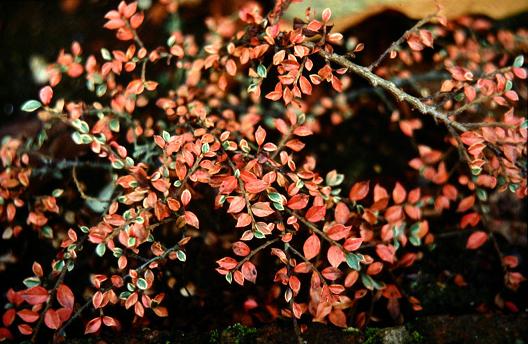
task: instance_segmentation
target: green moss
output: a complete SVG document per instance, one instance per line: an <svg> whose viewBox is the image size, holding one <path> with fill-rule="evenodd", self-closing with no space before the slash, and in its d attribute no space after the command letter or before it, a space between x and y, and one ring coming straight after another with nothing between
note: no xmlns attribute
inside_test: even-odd
<svg viewBox="0 0 528 344"><path fill-rule="evenodd" d="M343 332L350 333L359 334L360 332L361 331L357 328L353 327L349 327L345 329L343 329Z"/></svg>
<svg viewBox="0 0 528 344"><path fill-rule="evenodd" d="M240 344L249 343L253 342L256 337L257 332L256 328L248 327L238 323L228 327L221 331L217 329L211 331L209 338L209 343L213 344L222 343L229 343Z"/></svg>
<svg viewBox="0 0 528 344"><path fill-rule="evenodd" d="M220 333L218 329L213 329L215 330L210 331L209 339L209 343L211 344L215 344L220 343Z"/></svg>
<svg viewBox="0 0 528 344"><path fill-rule="evenodd" d="M425 342L425 338L419 332L415 330L416 331L411 332L410 337L409 343L407 344L420 344Z"/></svg>
<svg viewBox="0 0 528 344"><path fill-rule="evenodd" d="M379 329L377 328L366 328L364 338L363 344L376 344L380 343L379 333Z"/></svg>

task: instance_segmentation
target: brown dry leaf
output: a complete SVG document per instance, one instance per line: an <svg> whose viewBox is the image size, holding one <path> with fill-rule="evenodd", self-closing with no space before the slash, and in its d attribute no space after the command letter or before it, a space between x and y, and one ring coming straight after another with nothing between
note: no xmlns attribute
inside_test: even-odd
<svg viewBox="0 0 528 344"><path fill-rule="evenodd" d="M501 19L528 10L528 1L522 0L440 0L436 1L432 0L312 0L299 3L292 4L286 13L286 18L291 19L295 17L304 18L306 7L317 10L319 16L323 9L328 7L332 9L333 17L332 19L335 24L333 31L341 31L358 23L366 18L377 14L386 10L395 10L401 12L411 18L419 19L436 11L436 2L440 3L443 7L443 13L450 19L469 14L481 14L486 15L495 19Z"/></svg>

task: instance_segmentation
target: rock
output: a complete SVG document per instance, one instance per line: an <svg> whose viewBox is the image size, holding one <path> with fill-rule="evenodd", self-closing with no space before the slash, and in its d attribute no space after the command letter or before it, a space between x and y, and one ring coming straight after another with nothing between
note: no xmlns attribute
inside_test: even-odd
<svg viewBox="0 0 528 344"><path fill-rule="evenodd" d="M409 343L411 338L409 333L407 329L403 326L396 327L392 327L383 329L379 331L377 335L381 344L402 344Z"/></svg>

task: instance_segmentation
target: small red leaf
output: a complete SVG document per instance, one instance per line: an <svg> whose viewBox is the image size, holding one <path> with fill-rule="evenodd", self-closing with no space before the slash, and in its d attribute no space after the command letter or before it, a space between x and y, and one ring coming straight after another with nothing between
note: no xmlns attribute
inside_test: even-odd
<svg viewBox="0 0 528 344"><path fill-rule="evenodd" d="M58 287L57 292L57 299L59 303L60 304L64 307L66 308L73 309L74 305L74 295L70 288L64 284L62 284Z"/></svg>
<svg viewBox="0 0 528 344"><path fill-rule="evenodd" d="M519 99L519 97L516 91L511 90L506 92L505 91L504 96L507 98L512 101L518 101Z"/></svg>
<svg viewBox="0 0 528 344"><path fill-rule="evenodd" d="M379 257L383 260L390 263L394 263L396 259L395 254L396 250L394 246L390 245L377 244L376 248L376 252Z"/></svg>
<svg viewBox="0 0 528 344"><path fill-rule="evenodd" d="M432 48L433 46L433 37L432 33L428 30L425 30L423 29L419 31L419 35L421 39L421 42L425 45Z"/></svg>
<svg viewBox="0 0 528 344"><path fill-rule="evenodd" d="M475 212L471 212L473 213L469 213L463 216L460 222L460 227L463 229L467 227L468 226L474 227L478 224L480 220L480 216L479 213Z"/></svg>
<svg viewBox="0 0 528 344"><path fill-rule="evenodd" d="M15 313L24 321L30 323L34 322L39 319L39 315L37 312L27 309L23 309Z"/></svg>
<svg viewBox="0 0 528 344"><path fill-rule="evenodd" d="M127 87L126 92L130 94L137 94L135 95L142 93L144 89L144 85L142 80L141 79L137 79L130 82Z"/></svg>
<svg viewBox="0 0 528 344"><path fill-rule="evenodd" d="M50 86L46 86L42 88L39 93L39 97L41 101L44 105L48 105L50 103L53 96L53 90Z"/></svg>
<svg viewBox="0 0 528 344"><path fill-rule="evenodd" d="M233 76L236 74L237 68L236 63L231 59L229 59L226 64L226 70L229 75Z"/></svg>
<svg viewBox="0 0 528 344"><path fill-rule="evenodd" d="M517 78L522 79L526 79L527 77L527 70L523 68L518 67L514 67L512 68L513 72Z"/></svg>
<svg viewBox="0 0 528 344"><path fill-rule="evenodd" d="M324 22L328 22L330 20L332 13L330 9L329 8L325 8L322 13L322 18Z"/></svg>
<svg viewBox="0 0 528 344"><path fill-rule="evenodd" d="M273 64L276 65L280 64L284 59L286 54L285 55L286 51L285 50L281 50L274 54L273 59Z"/></svg>
<svg viewBox="0 0 528 344"><path fill-rule="evenodd" d="M476 231L470 235L467 241L466 246L467 249L476 249L483 245L487 240L489 235L485 232L481 231Z"/></svg>
<svg viewBox="0 0 528 344"><path fill-rule="evenodd" d="M362 181L364 182L359 182L354 184L351 189L349 195L350 200L354 201L358 201L364 198L368 195L369 189L369 181Z"/></svg>
<svg viewBox="0 0 528 344"><path fill-rule="evenodd" d="M257 202L251 206L251 210L252 210L254 215L260 217L265 217L270 215L274 213L274 210L270 207L269 202Z"/></svg>
<svg viewBox="0 0 528 344"><path fill-rule="evenodd" d="M36 286L26 290L22 296L25 301L32 305L35 305L40 304L44 302L48 299L48 291L44 288L40 286Z"/></svg>
<svg viewBox="0 0 528 344"><path fill-rule="evenodd" d="M64 308L60 308L56 311L62 323L70 319L72 312L73 314L73 309L71 308L66 308L62 307Z"/></svg>
<svg viewBox="0 0 528 344"><path fill-rule="evenodd" d="M305 258L309 260L313 258L319 254L320 250L320 241L319 237L315 234L312 234L305 242L303 246L303 250Z"/></svg>
<svg viewBox="0 0 528 344"><path fill-rule="evenodd" d="M307 205L309 200L309 196L304 194L298 194L296 195L295 195L288 201L287 206L291 209L297 210L304 209Z"/></svg>
<svg viewBox="0 0 528 344"><path fill-rule="evenodd" d="M422 39L418 35L413 33L412 35L411 33L407 39L407 42L410 48L415 51L420 51L424 49L424 44L422 43Z"/></svg>
<svg viewBox="0 0 528 344"><path fill-rule="evenodd" d="M307 126L305 124L294 129L293 133L298 136L308 136L313 134L312 130Z"/></svg>
<svg viewBox="0 0 528 344"><path fill-rule="evenodd" d="M360 248L361 244L363 243L363 239L361 238L349 238L344 242L343 246L347 251L351 252L356 250Z"/></svg>
<svg viewBox="0 0 528 344"><path fill-rule="evenodd" d="M235 214L240 212L245 208L246 204L246 203L243 197L237 196L236 196L229 200L229 207L227 212Z"/></svg>
<svg viewBox="0 0 528 344"><path fill-rule="evenodd" d="M167 317L168 315L168 311L166 307L159 307L159 306L152 309L157 316L160 317Z"/></svg>
<svg viewBox="0 0 528 344"><path fill-rule="evenodd" d="M335 308L329 313L328 318L332 324L339 327L346 328L347 326L345 313L340 309Z"/></svg>
<svg viewBox="0 0 528 344"><path fill-rule="evenodd" d="M345 227L344 225L340 224L336 224L326 229L326 234L332 239L337 241L346 238L350 232L350 227Z"/></svg>
<svg viewBox="0 0 528 344"><path fill-rule="evenodd" d="M325 279L327 279L331 281L334 281L338 279L343 275L342 271L336 268L329 266L321 271L321 273Z"/></svg>
<svg viewBox="0 0 528 344"><path fill-rule="evenodd" d="M246 183L245 187L246 191L251 193L255 193L255 194L263 191L266 190L266 189L268 185L265 181L256 179L256 180Z"/></svg>
<svg viewBox="0 0 528 344"><path fill-rule="evenodd" d="M27 324L20 324L19 326L18 324L18 329L22 335L30 335L33 331L32 327Z"/></svg>
<svg viewBox="0 0 528 344"><path fill-rule="evenodd" d="M181 198L182 205L185 207L188 205L192 197L192 196L189 190L187 189L185 189L182 193L180 198Z"/></svg>
<svg viewBox="0 0 528 344"><path fill-rule="evenodd" d="M247 225L251 224L252 220L250 215L246 213L241 213L237 219L237 223L236 226L237 228L249 226Z"/></svg>
<svg viewBox="0 0 528 344"><path fill-rule="evenodd" d="M403 186L398 182L397 182L394 189L392 194L394 202L397 204L400 204L404 202L406 198L407 193Z"/></svg>
<svg viewBox="0 0 528 344"><path fill-rule="evenodd" d="M316 20L312 20L306 27L306 29L314 32L318 32L320 30L323 25L322 23Z"/></svg>
<svg viewBox="0 0 528 344"><path fill-rule="evenodd" d="M241 241L239 241L234 243L232 248L234 253L239 256L241 256L243 257L248 255L251 251L248 245Z"/></svg>
<svg viewBox="0 0 528 344"><path fill-rule="evenodd" d="M294 293L294 295L297 295L301 287L301 283L299 279L299 278L294 275L290 277L288 282L290 287Z"/></svg>
<svg viewBox="0 0 528 344"><path fill-rule="evenodd" d="M185 220L187 224L196 228L199 228L199 221L195 214L193 212L189 211L185 211Z"/></svg>
<svg viewBox="0 0 528 344"><path fill-rule="evenodd" d="M323 204L323 206L313 206L307 211L305 216L307 220L314 223L323 220L325 216L326 212L326 208Z"/></svg>
<svg viewBox="0 0 528 344"><path fill-rule="evenodd" d="M245 279L255 284L257 275L257 270L254 264L249 261L247 261L242 265L241 270L242 273Z"/></svg>
<svg viewBox="0 0 528 344"><path fill-rule="evenodd" d="M302 76L299 79L299 83L301 91L305 94L310 95L312 92L312 86L310 82L306 77Z"/></svg>
<svg viewBox="0 0 528 344"><path fill-rule="evenodd" d="M16 314L17 314L16 310L13 308L9 308L11 309L6 310L2 317L2 322L4 326L9 327L14 322Z"/></svg>
<svg viewBox="0 0 528 344"><path fill-rule="evenodd" d="M104 27L111 30L117 29L121 28L125 26L125 22L121 19L117 18L113 19L112 19L105 23Z"/></svg>
<svg viewBox="0 0 528 344"><path fill-rule="evenodd" d="M468 101L468 102L472 102L475 99L476 95L476 91L474 87L470 86L465 86L464 89L464 93Z"/></svg>
<svg viewBox="0 0 528 344"><path fill-rule="evenodd" d="M57 329L61 326L62 322L59 316L56 311L52 309L48 309L45 314L44 319L44 321L47 327L51 329Z"/></svg>
<svg viewBox="0 0 528 344"><path fill-rule="evenodd" d="M230 194L238 185L238 180L233 176L227 176L223 181L220 186L219 190L220 194Z"/></svg>
<svg viewBox="0 0 528 344"><path fill-rule="evenodd" d="M327 253L327 258L330 263L333 267L338 268L341 263L345 260L345 256L341 249L337 246L336 247L335 245L330 247Z"/></svg>
<svg viewBox="0 0 528 344"><path fill-rule="evenodd" d="M114 317L104 316L102 320L105 326L110 327L119 327L119 323L116 319L112 318Z"/></svg>
<svg viewBox="0 0 528 344"><path fill-rule="evenodd" d="M142 23L144 19L144 15L143 12L141 12L133 15L130 19L130 25L133 29L137 29Z"/></svg>
<svg viewBox="0 0 528 344"><path fill-rule="evenodd" d="M266 131L260 126L259 126L255 133L255 138L258 145L260 146L264 143L266 136Z"/></svg>
<svg viewBox="0 0 528 344"><path fill-rule="evenodd" d="M86 326L84 334L88 334L97 332L101 326L102 320L100 316L89 321Z"/></svg>
<svg viewBox="0 0 528 344"><path fill-rule="evenodd" d="M226 270L230 270L236 267L238 263L236 260L230 257L225 257L215 262L220 266L220 267Z"/></svg>
<svg viewBox="0 0 528 344"><path fill-rule="evenodd" d="M358 271L353 270L349 273L348 273L345 279L344 283L345 287L349 288L354 285L357 280L358 279L359 275Z"/></svg>
<svg viewBox="0 0 528 344"><path fill-rule="evenodd" d="M336 205L335 210L335 218L336 222L340 224L344 224L347 222L350 217L350 211L347 205L343 202L340 202Z"/></svg>
<svg viewBox="0 0 528 344"><path fill-rule="evenodd" d="M461 200L458 206L457 211L458 212L464 212L473 207L475 201L475 197L472 195Z"/></svg>

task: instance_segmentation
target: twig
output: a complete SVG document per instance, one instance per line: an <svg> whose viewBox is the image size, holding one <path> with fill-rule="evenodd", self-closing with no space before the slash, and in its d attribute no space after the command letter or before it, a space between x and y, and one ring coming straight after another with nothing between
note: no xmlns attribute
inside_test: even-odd
<svg viewBox="0 0 528 344"><path fill-rule="evenodd" d="M242 180L239 175L238 178L235 174L235 178L237 179L240 189L241 193L243 194L244 200L245 201L248 213L250 215L252 223L252 230L256 230L257 229L256 225L256 221L254 217L254 215L251 208L251 204L247 195L247 193L245 189L245 184L243 180ZM223 148L221 148L222 152L226 154L227 159L226 159L229 165L233 172L234 175L238 169L236 167L233 162L231 158Z"/></svg>
<svg viewBox="0 0 528 344"><path fill-rule="evenodd" d="M298 344L304 344L303 338L302 338L300 330L297 319L295 316L293 308L294 301L293 290L292 292L292 296L289 301L289 304L292 315L292 320L293 326L297 339ZM288 243L284 243L284 252L285 252L288 263L286 264L288 276L288 278L290 278L292 271L289 261L290 261L290 257L289 252L290 246Z"/></svg>
<svg viewBox="0 0 528 344"><path fill-rule="evenodd" d="M31 338L31 342L35 343L36 339L45 317L46 312L50 309L52 303L56 293L59 286L64 280L67 269L67 264L65 264L61 271L59 276L46 302L46 304L43 310L40 314L39 320L34 329L33 334Z"/></svg>
<svg viewBox="0 0 528 344"><path fill-rule="evenodd" d="M294 212L289 209L285 208L285 209L289 214L294 216L296 219L300 221L312 231L320 236L332 245L339 247L345 255L348 254L348 250L347 252L342 245L336 241L332 239L325 233L314 225L308 221L303 217Z"/></svg>
<svg viewBox="0 0 528 344"><path fill-rule="evenodd" d="M203 154L200 154L196 159L193 165L190 170L185 177L181 182L181 186L179 188L176 192L174 198L178 198L184 190L184 187L187 183L191 175L199 168L201 160L203 159Z"/></svg>
<svg viewBox="0 0 528 344"><path fill-rule="evenodd" d="M437 15L433 14L422 19L418 22L411 28L406 31L400 38L392 43L388 49L384 51L384 52L376 61L369 65L367 69L371 71L375 68L381 63L388 53L392 51L397 49L408 37L412 33L418 30L419 28L428 23Z"/></svg>
<svg viewBox="0 0 528 344"><path fill-rule="evenodd" d="M451 116L455 116L460 114L472 107L474 105L478 105L476 104L482 103L492 98L490 97L492 96L481 96L469 103L464 104L464 105L457 109L450 112L449 115Z"/></svg>
<svg viewBox="0 0 528 344"><path fill-rule="evenodd" d="M111 164L105 162L93 161L65 160L67 159L60 160L56 160L41 153L31 153L30 161L34 156L41 161L44 165L44 166L33 168L31 175L36 176L45 175L53 172L57 170L63 170L70 169L74 167L82 168L101 169L105 169L109 170L112 169Z"/></svg>
<svg viewBox="0 0 528 344"><path fill-rule="evenodd" d="M70 317L70 318L59 330L58 332L59 336L64 336L64 332L67 327L77 318L81 315L85 308L86 309L91 303L92 305L92 299L91 297Z"/></svg>
<svg viewBox="0 0 528 344"><path fill-rule="evenodd" d="M479 212L481 215L481 219L484 226L483 226L487 233L493 245L495 251L499 259L502 268L505 274L508 272L508 268L504 261L504 255L496 238L494 234L491 230L489 224L490 220L488 215L484 208L484 202L477 198L477 204Z"/></svg>
<svg viewBox="0 0 528 344"><path fill-rule="evenodd" d="M82 186L79 180L78 179L76 169L77 165L74 165L72 171L72 176L77 189L83 199L88 200L95 201L103 203L110 203L109 200L105 200L95 197L87 195L83 190Z"/></svg>
<svg viewBox="0 0 528 344"><path fill-rule="evenodd" d="M327 283L324 277L320 271L316 268L312 262L311 262L302 254L293 247L291 246L289 246L289 250L292 252L302 260L306 263L309 264L312 270L313 271L317 273L321 281L326 287Z"/></svg>
<svg viewBox="0 0 528 344"><path fill-rule="evenodd" d="M251 258L264 249L280 240L280 238L275 238L275 239L268 241L256 248L251 251L251 253L242 259L233 270L237 270L239 268L246 262L250 260Z"/></svg>
<svg viewBox="0 0 528 344"><path fill-rule="evenodd" d="M315 44L308 42L304 46L318 49L318 53L327 60L335 63L347 68L350 71L362 77L370 82L375 87L379 86L394 96L401 102L405 101L421 113L433 116L434 118L443 122L447 125L453 127L461 132L465 132L469 129L455 121L450 119L448 115L432 106L426 104L416 97L412 96L396 86L393 82L384 79L372 72L367 68L356 64L344 57L334 53L330 53L324 50L325 49L316 48Z"/></svg>
<svg viewBox="0 0 528 344"><path fill-rule="evenodd" d="M141 78L142 82L145 82L146 80L146 65L148 61L148 59L144 59L142 63L141 70Z"/></svg>
<svg viewBox="0 0 528 344"><path fill-rule="evenodd" d="M513 129L516 127L514 126L506 123L498 122L476 122L472 123L460 123L463 125L467 128L470 129L474 128L491 127L500 127L506 129Z"/></svg>
<svg viewBox="0 0 528 344"><path fill-rule="evenodd" d="M139 273L141 272L153 263L159 260L165 259L170 253L179 249L180 249L180 245L179 244L175 244L164 252L164 253L159 256L154 257L148 260L135 270ZM129 274L124 277L124 279L131 278Z"/></svg>
<svg viewBox="0 0 528 344"><path fill-rule="evenodd" d="M287 134L283 135L277 146L277 148L271 155L269 159L274 160L284 147L287 141L290 139L291 135L292 132L294 128L290 128L290 129Z"/></svg>

